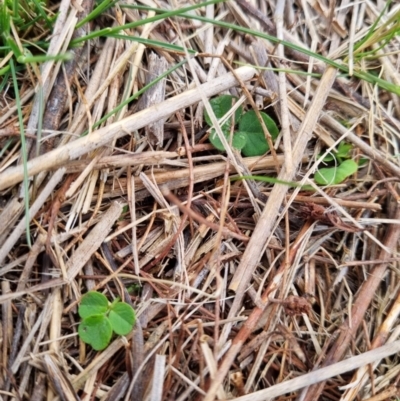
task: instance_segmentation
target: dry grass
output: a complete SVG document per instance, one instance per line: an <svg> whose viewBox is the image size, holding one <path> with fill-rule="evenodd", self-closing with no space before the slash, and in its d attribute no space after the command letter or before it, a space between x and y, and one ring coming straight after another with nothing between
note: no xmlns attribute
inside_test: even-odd
<svg viewBox="0 0 400 401"><path fill-rule="evenodd" d="M30 235L32 246L28 248L22 186L24 176L16 104L12 90L5 90L0 100L0 191L0 256L1 294L0 400L180 400L384 400L400 398L399 329L400 287L399 282L400 178L399 149L400 103L397 95L365 81L346 75L297 51L248 34L188 19L172 18L150 23L124 33L174 44L200 53L96 127L92 125L157 76L186 58L185 53L111 38L96 40L75 51L75 59L63 66L47 61L42 69L45 106L41 141L37 137L39 96L34 93L35 71L27 69L19 78L29 157ZM400 84L398 49L399 37L393 36L381 47L389 26L383 24L399 11L399 4L392 4L378 24L382 36L373 35L364 50L374 51L372 57L358 58L357 42L365 36L385 6L382 0L357 2L253 1L238 0L200 8L194 14L265 32L347 65L351 71L369 71L394 84ZM209 146L202 115L210 97L227 92L241 96L247 106L265 109L279 124L281 132L272 153L262 157L244 158L231 148L224 154ZM77 306L82 295L95 288L111 299L118 296L133 304L138 318L133 332L125 337L115 337L109 347L98 353L79 341ZM358 173L337 186L315 187L314 193L283 185L229 180L233 174L277 176L280 180L312 183L319 153L336 148L341 141L353 144L353 158L367 160ZM47 31L53 49L62 49L72 33L79 38L89 29L86 25L75 31L74 15L94 7L90 0L83 3L64 1L59 10L70 10L70 19L58 24L59 35ZM115 7L94 21L89 31L155 16L154 12ZM164 8L186 7L190 3L170 1L156 4ZM255 69L256 65L281 69L277 71ZM319 77L294 72L319 73Z"/></svg>

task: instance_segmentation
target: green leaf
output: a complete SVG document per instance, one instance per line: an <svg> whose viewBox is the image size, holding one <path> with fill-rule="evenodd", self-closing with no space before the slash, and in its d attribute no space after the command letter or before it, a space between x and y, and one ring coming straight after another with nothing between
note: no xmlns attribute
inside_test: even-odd
<svg viewBox="0 0 400 401"><path fill-rule="evenodd" d="M232 142L233 147L240 150L241 149L246 145L247 139L246 135L244 133L238 132L233 135Z"/></svg>
<svg viewBox="0 0 400 401"><path fill-rule="evenodd" d="M237 98L233 96L229 95L222 95L210 100L210 104L217 119L220 119L226 115L232 107L237 100ZM234 120L234 126L238 122L241 116L243 111L241 106L235 111ZM210 126L214 125L213 124L210 117L205 110L205 117L206 123ZM231 119L221 126L229 132L231 125Z"/></svg>
<svg viewBox="0 0 400 401"><path fill-rule="evenodd" d="M314 180L321 185L333 185L338 184L344 181L348 177L355 173L357 171L358 167L357 163L352 160L346 160L337 167L325 168L318 170L314 176Z"/></svg>
<svg viewBox="0 0 400 401"><path fill-rule="evenodd" d="M251 110L245 113L239 123L239 132L246 135L246 143L242 150L243 154L246 156L261 156L269 150L269 146L265 137L261 124L258 120L254 110ZM279 130L273 119L263 112L260 112L262 118L268 130L271 135L272 139L276 139L279 134Z"/></svg>
<svg viewBox="0 0 400 401"><path fill-rule="evenodd" d="M111 310L108 317L110 323L112 328L116 334L121 335L125 335L129 333L132 329L136 319L134 311L130 305L124 302L120 302L115 304Z"/></svg>
<svg viewBox="0 0 400 401"><path fill-rule="evenodd" d="M122 221L126 218L125 215L129 210L129 206L127 205L123 206L123 208L119 219L117 220Z"/></svg>
<svg viewBox="0 0 400 401"><path fill-rule="evenodd" d="M92 348L98 351L103 349L107 347L111 339L112 333L112 328L110 323L108 319L103 315L94 315L87 318L82 321L78 328L78 333L80 338L86 343L92 346Z"/></svg>
<svg viewBox="0 0 400 401"><path fill-rule="evenodd" d="M339 158L343 158L345 159L350 157L351 156L350 153L353 147L352 144L348 144L344 142L340 142L339 146L338 147L338 152L335 153L335 156Z"/></svg>
<svg viewBox="0 0 400 401"><path fill-rule="evenodd" d="M247 140L247 136L242 133L234 133L232 139L232 146L238 150L242 149L245 145ZM225 151L225 148L220 139L215 129L212 129L209 138L210 141L215 148L221 151ZM230 132L228 132L224 129L223 128L223 133L229 144L229 142Z"/></svg>
<svg viewBox="0 0 400 401"><path fill-rule="evenodd" d="M369 159L361 157L358 161L358 164L360 167L364 166L368 163Z"/></svg>
<svg viewBox="0 0 400 401"><path fill-rule="evenodd" d="M209 136L209 139L212 145L217 149L221 151L225 151L225 148L220 139L215 129L212 129ZM227 138L229 137L229 133L225 132L225 130L222 130L225 137Z"/></svg>
<svg viewBox="0 0 400 401"><path fill-rule="evenodd" d="M335 154L330 153L328 154L323 158L323 162L327 162L325 163L331 162L336 160L335 156L333 155ZM324 155L320 154L319 154L317 158L318 159L319 159Z"/></svg>
<svg viewBox="0 0 400 401"><path fill-rule="evenodd" d="M80 317L84 319L94 315L99 315L107 312L109 303L106 297L102 294L94 291L90 291L82 297L78 312Z"/></svg>
<svg viewBox="0 0 400 401"><path fill-rule="evenodd" d="M323 156L323 161L327 163L330 162L339 160L339 164L343 159L346 159L351 158L351 150L353 149L353 145L344 142L340 142L338 148L337 152L331 152L324 157ZM320 159L323 155L324 154L319 154L317 158L318 159Z"/></svg>

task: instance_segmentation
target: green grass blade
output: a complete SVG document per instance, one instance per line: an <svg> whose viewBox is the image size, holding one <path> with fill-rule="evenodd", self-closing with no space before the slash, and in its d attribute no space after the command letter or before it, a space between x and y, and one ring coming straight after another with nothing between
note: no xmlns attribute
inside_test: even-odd
<svg viewBox="0 0 400 401"><path fill-rule="evenodd" d="M388 0L378 17L371 26L364 38L362 40L355 44L354 50L355 54L357 50L358 49L363 46L363 44L367 42L369 39L374 33L377 26L379 22L382 18L384 14L388 9L392 1L393 0Z"/></svg>
<svg viewBox="0 0 400 401"><path fill-rule="evenodd" d="M305 71L299 70L286 69L282 68L264 67L259 66L248 63L241 62L237 61L232 62L237 65L248 66L261 70L279 72L283 72L287 73L300 75L309 76L317 78L321 78L322 74L314 73L310 73Z"/></svg>
<svg viewBox="0 0 400 401"><path fill-rule="evenodd" d="M22 64L27 64L43 62L52 61L67 61L71 60L73 56L69 53L54 55L48 55L34 56L26 52L26 54L17 57L17 61Z"/></svg>
<svg viewBox="0 0 400 401"><path fill-rule="evenodd" d="M97 31L85 36L76 39L71 42L71 46L76 46L82 42L99 37L112 34L117 34L127 29L132 29L149 23L176 16L180 16L185 13L209 5L226 1L224 0L210 0L205 2L191 6L172 11L155 9L162 13L153 17L130 23L124 25L111 28L107 28ZM144 10L151 10L151 8L145 7Z"/></svg>
<svg viewBox="0 0 400 401"><path fill-rule="evenodd" d="M281 184L286 185L290 187L296 187L305 188L309 187L295 182L291 182L280 180L276 178L267 176L254 176L250 175L250 176L233 177L229 178L233 181L242 180L248 179L249 180L261 181L276 184Z"/></svg>
<svg viewBox="0 0 400 401"><path fill-rule="evenodd" d="M132 41L140 43L150 47L161 48L175 52L185 53L185 49L183 47L160 41L142 38L137 36L130 36L119 34L108 34L104 36L111 37L116 39L120 39ZM187 50L189 54L196 54L197 52L188 48Z"/></svg>
<svg viewBox="0 0 400 401"><path fill-rule="evenodd" d="M45 22L48 29L51 30L53 25L51 20L47 15L45 11L42 7L42 3L37 0L32 0L36 7L35 7L37 12L40 16L40 17L44 19Z"/></svg>
<svg viewBox="0 0 400 401"><path fill-rule="evenodd" d="M0 93L2 93L4 89L8 82L8 80L10 73L10 66L8 65L0 69L0 76L5 75L3 79L0 83Z"/></svg>
<svg viewBox="0 0 400 401"><path fill-rule="evenodd" d="M91 12L83 19L76 24L76 29L78 29L86 23L91 21L100 15L108 9L114 6L119 0L104 0Z"/></svg>
<svg viewBox="0 0 400 401"><path fill-rule="evenodd" d="M36 139L36 157L38 157L40 152L40 147L42 136L43 121L44 109L44 103L43 86L44 85L40 84L38 90L39 101L38 120L38 125Z"/></svg>
<svg viewBox="0 0 400 401"><path fill-rule="evenodd" d="M271 35L261 32L255 31L251 29L242 27L234 24L216 20L212 20L208 18L185 13L184 9L179 9L175 15L212 24L224 28L233 30L265 39L277 44L281 44L288 48L295 50L325 63L347 74L350 72L347 66L325 57L310 50L289 42L277 38ZM391 83L376 77L375 75L365 72L354 70L352 75L372 84L376 84L383 89L387 90L400 96L400 86ZM120 6L142 10L154 11L157 13L162 13L161 16L165 15L165 10L143 6L129 5Z"/></svg>
<svg viewBox="0 0 400 401"><path fill-rule="evenodd" d="M36 23L38 23L42 17L41 16L37 16L25 24L21 25L19 28L20 31L25 31ZM50 17L48 15L47 18L49 22L51 25L51 30L57 18L57 14L54 15Z"/></svg>
<svg viewBox="0 0 400 401"><path fill-rule="evenodd" d="M13 143L13 139L11 138L9 139L8 139L4 145L0 148L0 159L2 158L7 150L11 145Z"/></svg>
<svg viewBox="0 0 400 401"><path fill-rule="evenodd" d="M23 165L24 177L23 181L24 191L25 218L26 224L26 233L27 243L30 249L31 248L30 229L29 202L29 177L28 173L27 164L28 159L26 142L22 112L22 107L19 92L18 85L15 68L14 60L11 57L10 62L11 72L12 76L16 103L18 115L19 125L21 140L21 148Z"/></svg>

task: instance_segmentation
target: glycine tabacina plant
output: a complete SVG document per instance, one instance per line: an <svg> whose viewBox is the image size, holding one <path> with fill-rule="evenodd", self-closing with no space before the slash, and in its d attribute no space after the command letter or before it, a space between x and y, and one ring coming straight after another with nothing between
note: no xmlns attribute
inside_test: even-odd
<svg viewBox="0 0 400 401"><path fill-rule="evenodd" d="M324 163L332 163L336 164L332 167L320 168L314 176L315 182L320 185L334 185L342 183L347 178L353 174L358 170L359 164L351 158L352 145L344 142L341 142L338 147L338 151L327 155L323 160ZM360 163L364 162L361 159Z"/></svg>
<svg viewBox="0 0 400 401"><path fill-rule="evenodd" d="M241 150L244 156L261 156L269 150L269 146L264 134L261 123L258 119L254 110L243 113L243 109L241 106L237 108L233 117L228 119L221 127L223 133L229 142L232 125L237 128L234 132L232 138L232 146L236 149ZM222 95L210 100L210 104L218 120L227 114L237 99L236 97L229 95ZM259 113L273 140L278 136L279 130L273 119L263 112ZM225 149L214 128L212 128L209 138L214 147L223 152ZM207 112L205 112L205 119L208 125L213 125Z"/></svg>
<svg viewBox="0 0 400 401"><path fill-rule="evenodd" d="M227 140L230 140L231 131L233 130L232 141L232 146L242 152L244 156L260 156L264 154L269 150L269 146L264 134L261 123L259 121L254 110L243 112L243 108L240 105L236 110L233 116L227 119L221 126L222 131ZM338 145L338 150L324 157L323 163L334 163L334 166L319 169L314 176L315 182L320 185L337 185L356 172L360 164L351 159L352 145L343 142ZM236 97L229 95L222 95L210 100L210 104L217 119L223 118L230 110L237 100ZM273 140L279 135L279 130L273 119L263 112L259 112ZM214 128L212 128L210 134L209 139L213 146L219 150L224 151L225 149L221 141ZM246 178L284 184L291 186L299 186L294 183L281 181L271 178L266 179L256 176L247 177L235 178L240 179ZM209 115L205 111L205 119L208 125L213 125Z"/></svg>
<svg viewBox="0 0 400 401"><path fill-rule="evenodd" d="M132 329L136 319L134 310L130 305L117 299L110 303L104 295L95 291L90 291L82 297L78 312L82 320L78 328L78 334L82 341L90 345L97 351L103 350L109 345L113 332L119 335L127 335Z"/></svg>

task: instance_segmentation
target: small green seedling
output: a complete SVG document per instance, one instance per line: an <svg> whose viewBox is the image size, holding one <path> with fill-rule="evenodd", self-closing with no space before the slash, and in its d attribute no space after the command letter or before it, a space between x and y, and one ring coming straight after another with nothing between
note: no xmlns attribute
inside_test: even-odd
<svg viewBox="0 0 400 401"><path fill-rule="evenodd" d="M334 185L342 183L345 179L352 175L358 170L359 164L351 159L351 155L352 145L341 142L338 147L337 152L334 152L324 157L323 161L327 163L331 162L335 162L335 166L331 167L322 168L318 170L314 176L315 182L320 185Z"/></svg>
<svg viewBox="0 0 400 401"><path fill-rule="evenodd" d="M226 121L221 127L224 136L229 140L232 127L238 126L238 129L233 133L232 140L232 146L242 152L244 156L261 156L269 150L269 146L264 134L261 123L259 121L254 110L243 113L243 108L240 106L235 112L234 116ZM237 99L236 97L229 95L222 95L210 100L210 104L217 119L223 118L230 110ZM262 118L271 136L275 140L279 133L279 129L273 120L264 112L260 112ZM211 131L209 139L213 146L219 150L224 151L225 149L214 128ZM205 112L205 119L208 125L213 126L212 122L207 112Z"/></svg>
<svg viewBox="0 0 400 401"><path fill-rule="evenodd" d="M127 335L132 329L136 319L134 310L130 305L117 299L110 303L104 295L98 292L90 291L82 297L78 312L82 320L78 328L78 333L81 340L90 345L97 351L105 349L109 344L114 330L117 335Z"/></svg>

